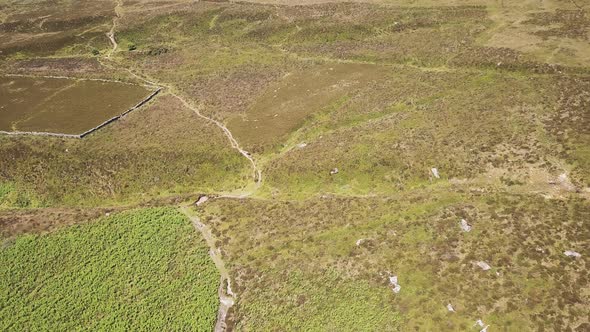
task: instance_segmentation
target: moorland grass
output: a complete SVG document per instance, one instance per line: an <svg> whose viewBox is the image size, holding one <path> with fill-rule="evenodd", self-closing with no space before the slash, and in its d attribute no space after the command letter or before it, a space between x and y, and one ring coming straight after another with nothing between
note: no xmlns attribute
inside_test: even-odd
<svg viewBox="0 0 590 332"><path fill-rule="evenodd" d="M506 43L524 41L525 48L541 46L546 55L486 44L491 35L522 32L526 11L519 12L512 28L497 24L519 8L512 2L504 8L447 6L457 1L413 1L433 8L408 8L408 1L387 1L402 7L361 4L323 4L311 6L273 6L244 3L200 2L154 10L145 2L126 3L117 33L120 46L111 61L166 84L192 104L203 106L203 113L229 124L239 143L252 152L263 172L263 185L253 198L211 200L197 211L214 232L239 298L229 322L239 330L470 330L478 318L491 325L490 330L587 330L588 202L583 188L588 187L587 82L583 68L560 67L549 63L565 54L584 63L560 36L567 24L557 28L529 21L525 31L538 31L548 39L532 46L526 33L514 40L499 38ZM213 193L242 186L252 179L245 159L227 150L228 142L185 115L166 118L177 105L167 98L152 112L115 125L82 143L0 139L1 152L13 163L0 164L1 204L18 206L123 204L161 195L202 191ZM543 11L542 6L571 6L562 2L528 0L526 10ZM394 295L387 279L389 273L398 274L402 292ZM579 190L565 189L556 179L565 172ZM458 225L461 217L473 224L473 231L464 234ZM84 44L64 45L55 55L68 54ZM483 259L493 267L486 273L474 264ZM565 257L563 250L579 250L581 259ZM442 179L433 179L431 167L438 167ZM572 27L579 43L583 26ZM340 69L345 75L332 74L329 68ZM337 166L341 172L332 176L328 172ZM450 302L457 312L446 310Z"/></svg>
<svg viewBox="0 0 590 332"><path fill-rule="evenodd" d="M217 291L220 276L208 255L207 246L185 217L172 208L153 208L129 211L102 218L90 224L75 226L44 235L24 235L5 245L0 251L0 304L0 330L181 330L204 331L211 330L215 320L218 306Z"/></svg>
<svg viewBox="0 0 590 332"><path fill-rule="evenodd" d="M548 326L556 330L574 329L580 325L588 301L587 250L588 227L585 222L590 214L588 201L574 196L564 199L546 199L538 195L524 194L470 192L461 187L404 191L388 197L340 197L328 196L299 201L251 199L243 200L219 199L199 208L203 220L210 225L226 255L234 282L233 287L240 295L235 319L244 331L263 325L270 330L299 329L321 330L318 326L330 326L337 330L386 330L398 326L403 330L468 330L478 318L497 329L533 330ZM389 273L398 275L401 291L394 295L388 280ZM463 217L474 227L468 234L462 231L459 225ZM356 308L355 325L349 325L349 313L342 308ZM491 271L483 271L474 264L484 260L492 266ZM577 259L564 256L565 249L580 252L582 257ZM457 312L449 312L445 306L451 302Z"/></svg>
<svg viewBox="0 0 590 332"><path fill-rule="evenodd" d="M0 136L0 183L11 188L11 194L4 197L0 203L0 207L12 207L27 208L51 206L80 206L123 205L136 203L152 198L239 188L250 181L251 175L250 165L238 152L230 147L224 134L215 126L203 120L171 98L164 96L112 124L83 139L62 139L42 137L14 137Z"/></svg>

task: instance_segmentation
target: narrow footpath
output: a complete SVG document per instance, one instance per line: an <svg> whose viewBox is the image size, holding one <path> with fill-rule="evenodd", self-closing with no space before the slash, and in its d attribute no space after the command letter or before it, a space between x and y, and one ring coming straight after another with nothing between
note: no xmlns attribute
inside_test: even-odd
<svg viewBox="0 0 590 332"><path fill-rule="evenodd" d="M199 230L210 249L209 254L220 274L220 282L218 290L218 293L220 304L218 312L214 331L225 331L227 327L226 322L227 314L230 308L234 305L236 297L231 288L231 283L228 270L226 268L221 256L221 251L214 246L216 241L209 227L202 223L198 217L190 212L190 207L183 206L179 210L190 219L196 229Z"/></svg>
<svg viewBox="0 0 590 332"><path fill-rule="evenodd" d="M208 226L202 223L198 217L190 212L190 208L186 206L182 206L179 210L183 213L190 219L194 226L202 235L209 247L209 253L220 274L220 284L218 290L219 300L220 304L214 330L216 332L221 332L225 331L227 327L226 318L231 307L235 304L237 296L231 289L231 279L228 271L222 259L220 249L216 247L216 240ZM171 85L159 82L146 78L130 69L118 67L110 64L106 64L99 60L104 66L127 71L129 74L150 86L154 86L160 89L166 89L170 95L177 99L186 107L192 111L201 118L214 124L221 129L230 142L231 146L250 162L253 172L254 189L236 196L236 197L243 198L250 196L258 189L262 182L262 173L251 154L242 148L234 137L230 130L221 122L202 114L199 108L192 105L186 100L178 94L174 92L174 88ZM115 0L116 4L112 27L107 35L112 45L112 48L105 58L109 61L112 55L117 51L118 47L115 34L118 23L123 15L122 0ZM228 195L224 197L230 197L234 195Z"/></svg>
<svg viewBox="0 0 590 332"><path fill-rule="evenodd" d="M122 4L123 6L122 0L115 0L116 4L115 9L114 7L115 16L113 19L112 27L111 28L107 34L107 36L113 46L109 53L107 54L106 58L110 58L115 51L117 50L118 46L118 44L115 37L115 31L122 14Z"/></svg>

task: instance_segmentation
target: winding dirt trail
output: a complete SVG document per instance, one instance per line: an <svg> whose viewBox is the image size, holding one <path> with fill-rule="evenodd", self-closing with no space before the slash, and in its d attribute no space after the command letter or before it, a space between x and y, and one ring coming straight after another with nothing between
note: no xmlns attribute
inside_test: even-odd
<svg viewBox="0 0 590 332"><path fill-rule="evenodd" d="M170 95L177 99L186 107L194 112L198 116L205 120L213 123L222 130L230 142L231 146L235 149L249 161L253 169L253 177L257 188L262 183L262 172L257 166L255 161L249 152L241 148L239 144L229 129L221 122L202 114L199 108L192 105L178 94L174 92L174 88L168 84L154 81L136 73L132 70L128 68L116 68L113 66L100 63L104 66L120 70L123 69L136 78L150 86L161 88L166 88ZM113 20L113 25L109 33L107 34L113 46L106 58L110 58L113 53L117 50L118 46L115 36L115 32L118 20L121 18L122 12L121 8L122 4L121 0L117 0L117 5L115 8L116 16Z"/></svg>
<svg viewBox="0 0 590 332"><path fill-rule="evenodd" d="M106 34L110 41L113 46L111 50L107 55L106 58L110 58L115 51L117 50L118 46L118 44L115 37L115 32L118 22L121 17L122 13L122 4L123 6L122 0L115 0L116 4L116 5L114 9L115 13L115 17L113 19L113 23L111 28L109 32Z"/></svg>
<svg viewBox="0 0 590 332"><path fill-rule="evenodd" d="M216 246L216 240L208 227L200 221L197 216L190 214L188 207L183 206L179 209L190 219L194 226L202 235L210 249L209 252L210 256L220 273L221 277L218 291L220 304L214 330L216 332L222 332L227 329L226 318L230 308L235 304L236 298L236 294L231 291L231 279L220 254L220 250ZM202 114L199 108L192 105L179 95L175 93L170 85L157 82L139 75L128 68L122 68L133 76L145 83L162 89L166 89L170 95L179 100L184 106L192 111L201 118L214 124L222 130L230 142L231 146L235 149L242 155L249 160L254 173L253 178L256 190L260 186L262 179L262 173L258 168L255 161L247 151L241 148L231 132L223 123ZM244 197L250 196L254 191L244 194Z"/></svg>
<svg viewBox="0 0 590 332"><path fill-rule="evenodd" d="M214 119L208 117L202 114L198 108L191 105L184 99L178 95L172 92L169 93L175 97L186 107L191 110L200 117L208 121L212 122L221 129L222 129L225 134L229 140L233 148L239 151L244 157L248 159L252 166L254 173L254 180L257 185L261 184L262 179L262 175L260 170L257 167L256 163L252 157L249 152L241 148L229 129L225 125L218 121Z"/></svg>
<svg viewBox="0 0 590 332"><path fill-rule="evenodd" d="M216 240L208 226L202 223L198 217L190 213L189 207L183 206L179 209L190 219L194 226L202 235L210 249L209 252L210 256L220 273L220 282L218 293L220 304L214 330L216 332L222 332L226 330L227 326L226 321L227 315L231 307L235 304L237 296L231 289L231 279L228 271L221 257L221 253L220 249L216 247ZM256 162L249 152L241 148L239 144L229 129L221 122L202 114L199 108L190 104L188 101L175 92L173 86L147 78L133 71L132 69L106 64L99 60L102 65L119 70L124 70L134 77L148 85L167 90L169 94L180 101L184 106L192 111L199 117L214 124L221 129L230 142L231 146L250 162L253 172L254 188L250 191L244 192L239 195L225 195L225 197L231 197L244 198L253 194L260 186L262 182L262 172L257 166ZM109 60L116 51L118 47L115 35L118 22L123 15L122 6L122 0L116 0L115 15L113 19L113 24L107 36L111 42L112 48L105 58Z"/></svg>
<svg viewBox="0 0 590 332"><path fill-rule="evenodd" d="M190 214L188 207L184 206L179 209L190 219L194 226L202 235L210 249L209 252L210 256L220 273L221 277L218 292L220 304L214 330L216 332L222 332L227 329L226 318L230 308L235 304L236 298L236 294L231 291L231 279L220 254L220 250L216 246L216 240L208 227L200 221L197 216ZM166 89L170 95L176 98L186 107L192 111L198 116L205 120L213 123L222 130L230 142L232 148L236 149L242 155L249 160L253 169L255 188L258 188L262 180L262 176L261 172L258 168L255 161L248 152L240 147L237 141L232 134L221 122L203 115L197 107L193 106L183 98L174 92L172 87L146 78L134 72L131 69L123 68L133 76L145 83L162 89ZM246 197L254 193L254 190L245 194Z"/></svg>
<svg viewBox="0 0 590 332"><path fill-rule="evenodd" d="M128 68L124 68L128 73L150 86L166 89L170 95L177 99L187 108L194 112L198 116L203 119L214 124L222 130L230 142L231 146L235 149L250 162L253 170L253 177L255 184L255 188L258 188L262 182L262 172L258 167L254 159L249 152L242 148L241 147L229 129L221 122L202 114L199 108L190 104L188 101L175 92L173 87L168 84L154 81L144 77L134 72ZM254 192L249 192L244 196L250 196Z"/></svg>

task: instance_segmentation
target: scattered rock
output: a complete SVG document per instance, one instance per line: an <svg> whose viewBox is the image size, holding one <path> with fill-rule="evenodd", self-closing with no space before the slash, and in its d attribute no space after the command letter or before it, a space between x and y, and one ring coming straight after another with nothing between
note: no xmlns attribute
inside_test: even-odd
<svg viewBox="0 0 590 332"><path fill-rule="evenodd" d="M485 262L483 261L479 261L475 264L478 266L482 269L482 270L487 271L491 269L491 266Z"/></svg>
<svg viewBox="0 0 590 332"><path fill-rule="evenodd" d="M577 252L569 250L568 250L564 252L565 255L569 257L580 258L581 256L581 254Z"/></svg>
<svg viewBox="0 0 590 332"><path fill-rule="evenodd" d="M305 148L307 145L307 143L303 142L299 144L296 146L299 148Z"/></svg>
<svg viewBox="0 0 590 332"><path fill-rule="evenodd" d="M482 332L487 332L488 327L490 326L488 325L483 324L485 323L480 319L478 320L477 320L473 326L479 326L483 328L479 331ZM485 327L483 326L485 325Z"/></svg>
<svg viewBox="0 0 590 332"><path fill-rule="evenodd" d="M447 308L449 312L455 312L455 310L453 306L451 306L453 305L449 303L448 305L447 303Z"/></svg>
<svg viewBox="0 0 590 332"><path fill-rule="evenodd" d="M356 242L356 246L360 246L365 240L366 239L358 239Z"/></svg>
<svg viewBox="0 0 590 332"><path fill-rule="evenodd" d="M338 168L335 168L330 171L330 175L334 175L339 173L339 172Z"/></svg>
<svg viewBox="0 0 590 332"><path fill-rule="evenodd" d="M559 183L562 188L568 191L576 191L576 187L572 184L568 177L566 173L563 173L559 175L558 180Z"/></svg>
<svg viewBox="0 0 590 332"><path fill-rule="evenodd" d="M431 171L433 176L438 179L440 178L440 176L437 168L432 168Z"/></svg>
<svg viewBox="0 0 590 332"><path fill-rule="evenodd" d="M106 217L110 216L110 212L108 212L104 214L106 215L104 216L108 216Z"/></svg>
<svg viewBox="0 0 590 332"><path fill-rule="evenodd" d="M398 276L396 275L389 277L390 284L393 288L393 292L396 293L396 294L400 292L401 288L401 287L398 283Z"/></svg>
<svg viewBox="0 0 590 332"><path fill-rule="evenodd" d="M199 196L198 200L194 203L194 205L199 206L206 202L209 199L208 196L204 195L200 195L202 196Z"/></svg>
<svg viewBox="0 0 590 332"><path fill-rule="evenodd" d="M461 219L460 225L461 229L465 232L470 232L470 231L472 227L465 219Z"/></svg>

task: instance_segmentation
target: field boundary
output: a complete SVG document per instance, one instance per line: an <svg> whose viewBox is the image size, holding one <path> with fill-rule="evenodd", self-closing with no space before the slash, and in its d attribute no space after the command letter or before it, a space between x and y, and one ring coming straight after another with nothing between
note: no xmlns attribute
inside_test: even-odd
<svg viewBox="0 0 590 332"><path fill-rule="evenodd" d="M161 90L161 88L157 88L157 89L137 104L119 115L112 118L85 132L79 135L79 138L82 138L94 132L115 121L126 115L131 112L139 108L148 102L156 96Z"/></svg>
<svg viewBox="0 0 590 332"><path fill-rule="evenodd" d="M130 108L122 113L113 117L90 129L80 134L73 134L57 133L47 132L25 131L0 131L0 134L8 135L13 136L25 135L34 136L47 136L51 137L72 138L76 138L81 139L90 134L102 128L126 115L131 112L139 108L154 98L163 88L159 87L147 96L134 106Z"/></svg>

